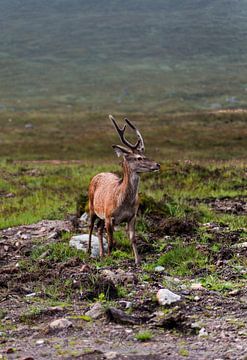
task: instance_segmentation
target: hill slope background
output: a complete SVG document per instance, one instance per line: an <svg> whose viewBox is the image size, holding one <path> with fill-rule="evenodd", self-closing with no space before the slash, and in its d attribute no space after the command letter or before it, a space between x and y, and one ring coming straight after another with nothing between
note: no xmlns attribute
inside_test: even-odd
<svg viewBox="0 0 247 360"><path fill-rule="evenodd" d="M3 0L1 4L0 19L0 110L22 110L72 107L87 111L147 111L151 112L174 111L187 111L203 109L237 108L246 106L247 74L246 60L247 50L246 36L247 32L247 3L243 0L234 1L224 0L188 0L184 2L173 0L162 1L140 0L135 1L103 0L80 1L76 0L9 1Z"/></svg>

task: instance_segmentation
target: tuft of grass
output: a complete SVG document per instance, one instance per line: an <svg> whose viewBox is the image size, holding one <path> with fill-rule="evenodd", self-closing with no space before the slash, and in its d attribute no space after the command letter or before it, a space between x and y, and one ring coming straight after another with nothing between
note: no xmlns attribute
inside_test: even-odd
<svg viewBox="0 0 247 360"><path fill-rule="evenodd" d="M19 318L20 322L26 323L29 324L33 322L36 319L42 315L43 311L44 310L40 307L36 306L33 306L26 311L21 314Z"/></svg>
<svg viewBox="0 0 247 360"><path fill-rule="evenodd" d="M169 271L175 275L191 275L197 269L204 268L207 264L207 257L197 250L195 245L191 245L185 246L180 244L176 244L171 250L161 256L158 261L158 265L164 266L168 272Z"/></svg>
<svg viewBox="0 0 247 360"><path fill-rule="evenodd" d="M183 356L184 357L188 357L189 355L189 351L188 350L184 348L180 348L179 351L179 355Z"/></svg>
<svg viewBox="0 0 247 360"><path fill-rule="evenodd" d="M143 342L151 340L153 337L153 333L152 335L151 331L147 330L145 331L141 331L135 335L135 338L139 341Z"/></svg>
<svg viewBox="0 0 247 360"><path fill-rule="evenodd" d="M200 280L201 284L205 287L209 289L214 291L218 291L222 292L234 289L237 285L230 281L227 281L219 279L216 275L210 275L206 277L201 279Z"/></svg>
<svg viewBox="0 0 247 360"><path fill-rule="evenodd" d="M81 260L85 259L86 255L84 252L72 247L66 242L55 242L57 243L52 243L35 247L32 252L30 258L32 260L37 260L41 258L56 262L63 262L68 260L74 257L78 258Z"/></svg>

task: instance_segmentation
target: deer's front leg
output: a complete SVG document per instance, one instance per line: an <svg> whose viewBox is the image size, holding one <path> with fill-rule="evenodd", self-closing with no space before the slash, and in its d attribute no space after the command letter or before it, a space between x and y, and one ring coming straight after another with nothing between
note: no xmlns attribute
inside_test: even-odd
<svg viewBox="0 0 247 360"><path fill-rule="evenodd" d="M136 245L135 232L135 228L136 216L133 216L129 222L128 225L128 232L129 238L131 242L135 258L135 261L136 265L140 264L140 260L141 260L139 255L138 254L137 246Z"/></svg>
<svg viewBox="0 0 247 360"><path fill-rule="evenodd" d="M113 229L114 231L113 225L111 217L110 219L106 219L105 227L106 227L108 243L108 255L111 255L111 251L113 247L113 241L114 243L113 236Z"/></svg>
<svg viewBox="0 0 247 360"><path fill-rule="evenodd" d="M90 216L90 227L89 238L87 251L90 256L91 254L91 242L92 234L94 226L95 221L97 217L94 213L91 213Z"/></svg>

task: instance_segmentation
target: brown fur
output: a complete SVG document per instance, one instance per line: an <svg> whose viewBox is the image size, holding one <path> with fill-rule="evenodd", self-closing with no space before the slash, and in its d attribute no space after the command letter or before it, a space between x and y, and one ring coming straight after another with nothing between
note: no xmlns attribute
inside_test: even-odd
<svg viewBox="0 0 247 360"><path fill-rule="evenodd" d="M136 265L141 261L137 250L135 238L135 221L138 208L138 197L139 173L159 170L160 165L148 159L139 151L132 149L130 150L114 144L114 148L118 155L123 155L123 179L119 178L116 174L110 173L100 173L93 177L89 186L89 200L90 220L91 220L89 237L88 252L91 253L91 238L95 220L99 217L98 229L98 233L100 248L100 256L104 256L103 239L104 224L106 229L108 237L108 255L110 255L113 245L113 236L114 226L123 222L127 222L127 229L134 253ZM139 141L136 146L140 146Z"/></svg>

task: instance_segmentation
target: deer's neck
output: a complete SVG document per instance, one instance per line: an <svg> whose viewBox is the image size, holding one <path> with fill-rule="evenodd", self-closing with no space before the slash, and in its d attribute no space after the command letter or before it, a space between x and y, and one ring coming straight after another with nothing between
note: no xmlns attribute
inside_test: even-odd
<svg viewBox="0 0 247 360"><path fill-rule="evenodd" d="M121 192L122 196L121 197L122 203L133 203L136 201L137 191L138 193L139 182L140 178L138 174L132 171L131 170L127 162L125 160L123 163L123 179L121 185Z"/></svg>

